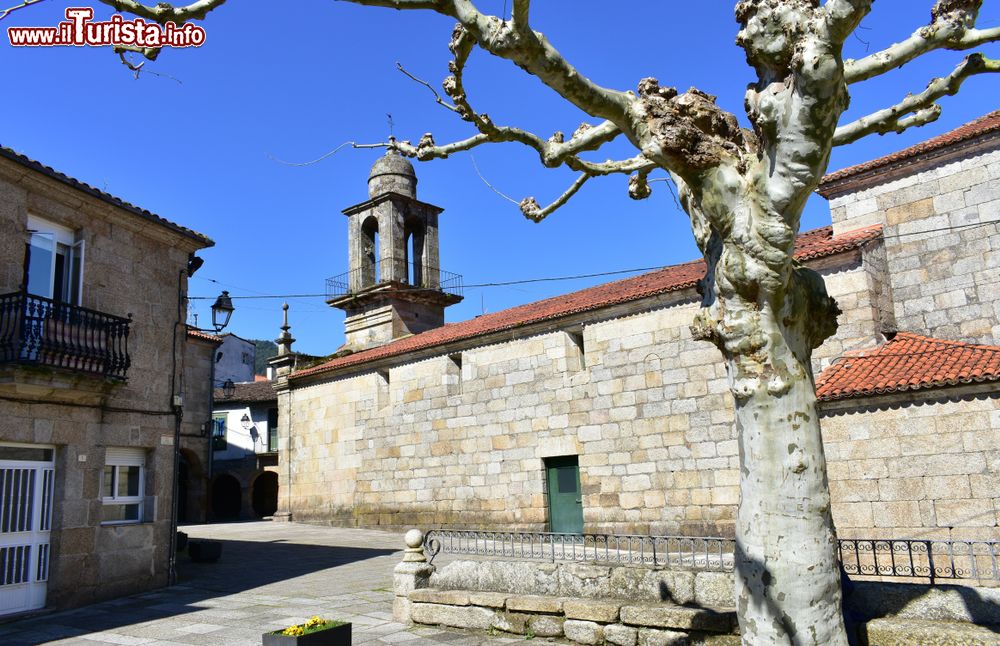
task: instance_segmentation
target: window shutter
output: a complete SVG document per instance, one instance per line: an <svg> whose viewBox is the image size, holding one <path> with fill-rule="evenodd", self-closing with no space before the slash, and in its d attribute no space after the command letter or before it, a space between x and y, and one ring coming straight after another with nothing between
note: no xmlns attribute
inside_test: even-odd
<svg viewBox="0 0 1000 646"><path fill-rule="evenodd" d="M142 467L145 463L145 449L139 448L113 447L106 447L106 453L105 464L109 465L130 466L137 466Z"/></svg>

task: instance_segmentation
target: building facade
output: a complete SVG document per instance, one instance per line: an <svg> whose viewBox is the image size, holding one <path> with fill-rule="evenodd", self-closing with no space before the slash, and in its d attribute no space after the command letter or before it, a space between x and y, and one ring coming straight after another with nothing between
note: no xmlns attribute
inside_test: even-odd
<svg viewBox="0 0 1000 646"><path fill-rule="evenodd" d="M278 419L277 398L273 385L269 380L235 384L231 396L222 389L216 389L213 413L211 494L210 499L210 519L215 520L270 518L277 510L278 482Z"/></svg>
<svg viewBox="0 0 1000 646"><path fill-rule="evenodd" d="M397 236L380 242L376 258L365 261L365 220L351 224L351 271L372 279L332 292L330 304L348 309L348 344L325 362L306 368L277 370L280 451L279 514L299 521L396 528L412 526L731 536L739 494L738 457L730 395L717 349L692 338L689 327L700 301L696 288L705 266L697 261L455 323L418 330L393 323L403 317L369 318L363 344L352 334L372 293L383 289L380 304L389 309L415 289L449 293L443 286L387 273L379 259L404 255L408 247ZM892 156L828 176L820 191L831 199L832 226L804 233L797 240L795 258L820 272L843 311L838 332L813 354L837 530L841 536L998 539L1000 440L998 301L1000 274L1000 113L993 113L954 132ZM370 179L370 202L393 205L389 214L407 222L407 199L416 199L414 170L400 157L377 163ZM440 296L433 306L442 310L449 302Z"/></svg>
<svg viewBox="0 0 1000 646"><path fill-rule="evenodd" d="M183 319L189 264L197 251L213 244L209 239L6 149L0 149L0 510L4 519L0 526L0 616L45 607L63 608L165 585L171 568L177 449L183 449L193 462L187 507L196 506L207 454L208 382L216 340L187 334Z"/></svg>
<svg viewBox="0 0 1000 646"><path fill-rule="evenodd" d="M238 383L250 382L254 381L256 347L254 343L231 333L223 333L218 336L223 340L216 355L215 378L216 386L220 386L227 381Z"/></svg>

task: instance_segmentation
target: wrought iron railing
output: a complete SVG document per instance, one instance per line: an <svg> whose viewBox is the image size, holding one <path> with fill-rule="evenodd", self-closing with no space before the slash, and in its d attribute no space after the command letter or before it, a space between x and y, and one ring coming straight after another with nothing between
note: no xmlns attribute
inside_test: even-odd
<svg viewBox="0 0 1000 646"><path fill-rule="evenodd" d="M664 536L481 531L473 530L430 530L425 534L424 545L431 562L439 553L500 558L642 565L695 570L730 571L734 569L735 540L717 537L682 537ZM932 583L939 579L964 579L982 582L1000 581L1000 541L965 541L850 539L839 539L839 555L845 572L852 577L885 577L925 579Z"/></svg>
<svg viewBox="0 0 1000 646"><path fill-rule="evenodd" d="M368 267L358 268L327 279L326 284L327 301L359 292L376 286L394 282L459 296L463 296L463 279L462 275L431 267L425 267L417 263L408 262L404 259L388 258L380 260Z"/></svg>
<svg viewBox="0 0 1000 646"><path fill-rule="evenodd" d="M424 544L431 561L439 553L553 561L597 562L683 568L696 570L729 571L733 569L734 540L716 537L682 537L627 535L473 531L467 530L431 530L425 535Z"/></svg>
<svg viewBox="0 0 1000 646"><path fill-rule="evenodd" d="M840 560L846 573L851 576L894 577L927 579L932 583L938 579L954 580L959 579L985 581L1000 581L1000 569L997 562L1000 557L1000 541L926 540L896 539L891 540L869 539L839 539Z"/></svg>
<svg viewBox="0 0 1000 646"><path fill-rule="evenodd" d="M0 295L0 363L32 364L100 375L111 379L124 380L130 364L127 342L131 320L21 292Z"/></svg>

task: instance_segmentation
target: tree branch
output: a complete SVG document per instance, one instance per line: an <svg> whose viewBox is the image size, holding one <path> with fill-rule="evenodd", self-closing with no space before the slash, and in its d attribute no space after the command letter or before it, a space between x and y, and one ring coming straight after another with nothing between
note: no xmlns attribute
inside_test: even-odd
<svg viewBox="0 0 1000 646"><path fill-rule="evenodd" d="M607 89L591 81L570 64L541 34L532 30L525 23L523 28L515 29L501 18L482 14L470 0L341 0L357 4L402 9L428 9L455 18L481 48L497 56L511 61L540 80L563 97L588 114L610 120L622 127L627 125L626 115L627 107L634 99L628 93ZM519 12L523 21L527 16L528 0L519 0L515 5L515 19L511 23L517 23Z"/></svg>
<svg viewBox="0 0 1000 646"><path fill-rule="evenodd" d="M459 113L458 108L444 100L433 87L430 83L410 73L401 63L397 61L396 64L397 69L406 76L415 82L427 88L435 96L435 102L453 112Z"/></svg>
<svg viewBox="0 0 1000 646"><path fill-rule="evenodd" d="M139 54L150 61L155 61L158 57L162 50L162 48L158 48L148 47L146 48L128 45L120 45L114 47L113 51L121 56L124 63L132 68L130 62L125 62L124 55L126 52L130 52ZM140 67L144 63L140 63Z"/></svg>
<svg viewBox="0 0 1000 646"><path fill-rule="evenodd" d="M843 43L857 28L862 20L870 11L874 0L827 0L824 6L831 34L836 42Z"/></svg>
<svg viewBox="0 0 1000 646"><path fill-rule="evenodd" d="M924 91L915 95L910 95L892 107L881 110L861 118L836 130L833 142L835 146L845 145L874 133L902 132L908 128L925 125L936 120L942 111L934 102L943 96L956 94L965 79L976 74L1000 72L1000 60L989 59L977 53L967 56L950 75L932 80Z"/></svg>
<svg viewBox="0 0 1000 646"><path fill-rule="evenodd" d="M515 30L521 32L525 32L530 30L529 24L530 0L513 0L512 23Z"/></svg>
<svg viewBox="0 0 1000 646"><path fill-rule="evenodd" d="M939 0L932 11L932 22L914 32L910 37L883 50L857 60L845 61L845 79L848 84L860 82L886 73L902 66L922 55L931 51L944 48L957 51L964 51L986 43L1000 40L1000 27L981 30L974 28L981 0Z"/></svg>
<svg viewBox="0 0 1000 646"><path fill-rule="evenodd" d="M226 0L198 0L188 5L176 7L165 2L161 2L151 7L134 0L100 0L101 2L114 8L118 11L123 11L162 24L170 22L179 24L191 20L202 20L210 12L225 3Z"/></svg>
<svg viewBox="0 0 1000 646"><path fill-rule="evenodd" d="M4 19L11 13L18 10L38 3L44 0L24 0L20 4L16 5L4 10L0 11L0 20Z"/></svg>
<svg viewBox="0 0 1000 646"><path fill-rule="evenodd" d="M595 127L588 124L582 124L568 142L564 142L564 134L558 133L547 140L522 129L495 125L488 115L478 113L471 105L464 90L463 78L465 65L475 43L465 30L459 26L455 30L449 46L455 57L448 65L452 74L443 83L445 92L454 102L454 106L443 100L429 83L410 73L397 63L397 67L411 79L431 90L437 102L470 122L479 130L480 134L466 139L441 146L435 145L432 133L426 133L415 147L408 142L392 142L374 145L393 148L408 156L412 156L422 161L437 158L444 158L456 152L465 151L487 142L518 142L537 150L544 166L555 167L564 164L581 173L594 164L578 159L579 152L596 150L617 137L621 131L609 120Z"/></svg>
<svg viewBox="0 0 1000 646"><path fill-rule="evenodd" d="M521 201L520 208L525 217L536 223L540 222L553 212L562 206L579 191L582 186L593 176L587 173L581 173L569 188L555 200L544 208L541 208L534 197L528 197Z"/></svg>

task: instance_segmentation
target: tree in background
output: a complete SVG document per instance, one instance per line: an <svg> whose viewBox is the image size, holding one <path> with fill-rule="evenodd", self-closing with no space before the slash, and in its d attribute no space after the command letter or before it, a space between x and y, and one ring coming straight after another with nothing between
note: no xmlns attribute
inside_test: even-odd
<svg viewBox="0 0 1000 646"><path fill-rule="evenodd" d="M838 310L818 274L794 262L792 251L804 205L825 172L832 149L875 133L899 132L934 121L941 114L937 99L956 92L969 75L1000 71L1000 63L975 52L963 57L949 75L932 80L924 90L853 122L840 124L853 85L872 80L934 50L966 51L1000 39L1000 28L978 29L976 23L982 0L937 0L928 24L898 43L858 60L842 60L843 47L875 0L743 0L736 3L737 41L754 73L744 99L751 130L741 128L736 117L718 107L713 96L694 88L683 92L646 77L631 92L596 85L566 60L546 38L530 26L531 0L513 0L510 19L484 14L469 0L347 0L356 4L436 11L458 21L449 44L453 57L440 102L476 128L477 135L442 145L427 133L415 144L391 140L378 145L421 160L440 158L492 142L516 142L536 150L544 167L566 166L578 173L575 183L546 207L527 197L519 206L526 217L538 223L566 202L591 178L612 174L629 174L629 193L636 200L650 196L650 173L664 170L675 185L709 270L700 285L703 305L692 326L696 337L714 343L722 352L734 401L741 460L741 500L736 528L737 604L744 644L846 645L829 492L810 361L812 350L836 332ZM582 125L571 135L542 136L495 122L473 107L462 83L467 60L476 47L514 63L600 123ZM101 0L108 5L160 23L202 19L225 0L199 0L187 6L144 5L134 0ZM584 156L623 136L636 148L633 158L595 162Z"/></svg>
<svg viewBox="0 0 1000 646"><path fill-rule="evenodd" d="M256 375L267 375L268 360L277 355L277 347L275 343L269 340L254 339L250 341L256 346L254 373Z"/></svg>

